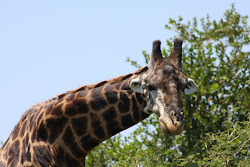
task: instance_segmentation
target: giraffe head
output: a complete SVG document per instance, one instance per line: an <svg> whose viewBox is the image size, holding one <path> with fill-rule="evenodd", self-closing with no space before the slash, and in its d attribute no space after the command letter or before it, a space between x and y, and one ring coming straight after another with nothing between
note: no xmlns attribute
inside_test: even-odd
<svg viewBox="0 0 250 167"><path fill-rule="evenodd" d="M176 135L180 134L183 130L184 120L184 116L182 104L182 93L190 94L197 91L197 86L193 80L186 77L182 72L182 44L183 42L181 38L177 37L174 41L174 46L171 54L169 57L165 58L162 57L160 45L162 44L159 40L155 40L153 43L151 58L148 64L148 71L140 78L136 78L130 81L130 88L137 92L145 95L147 104L143 111L148 112L146 113L152 112L156 113L159 117L160 124L163 131L168 134Z"/></svg>

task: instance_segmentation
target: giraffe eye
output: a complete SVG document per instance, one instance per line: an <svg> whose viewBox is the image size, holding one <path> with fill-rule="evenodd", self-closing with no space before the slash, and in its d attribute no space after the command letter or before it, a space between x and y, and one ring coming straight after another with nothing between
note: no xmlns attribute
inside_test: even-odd
<svg viewBox="0 0 250 167"><path fill-rule="evenodd" d="M147 87L148 91L152 91L156 90L152 85L148 84L147 83Z"/></svg>

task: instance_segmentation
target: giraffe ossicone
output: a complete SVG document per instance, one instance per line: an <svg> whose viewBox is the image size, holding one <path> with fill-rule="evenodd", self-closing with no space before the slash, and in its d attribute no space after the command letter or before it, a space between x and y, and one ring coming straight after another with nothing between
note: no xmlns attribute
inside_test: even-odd
<svg viewBox="0 0 250 167"><path fill-rule="evenodd" d="M169 57L163 58L161 52L161 42L157 40L153 42L151 58L147 66L140 69L133 73L122 76L92 85L83 86L75 90L64 93L48 101L35 105L24 114L0 150L0 167L5 166L82 166L88 153L96 146L100 143L114 135L134 125L148 117L150 114L155 113L159 118L159 122L163 132L172 135L178 135L183 131L184 121L184 116L182 106L182 93L190 94L197 90L197 86L193 80L186 77L182 72L182 39L178 37L174 41L173 51Z"/></svg>

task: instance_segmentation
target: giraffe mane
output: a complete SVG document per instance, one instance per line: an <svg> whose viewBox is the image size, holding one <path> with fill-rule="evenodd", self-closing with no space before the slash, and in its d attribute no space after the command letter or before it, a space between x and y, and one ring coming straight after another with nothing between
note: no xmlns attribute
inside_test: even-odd
<svg viewBox="0 0 250 167"><path fill-rule="evenodd" d="M131 77L131 76L141 74L148 70L148 67L146 66L144 67L143 67L137 70L136 72L127 74L122 76L111 79L106 81L102 81L96 84L86 85L80 87L74 90L68 91L64 93L57 95L58 96L52 99L53 101L56 98L61 99L59 98L63 98L66 95L71 93L75 93L83 90L89 90L91 89L100 87L108 84L112 84L120 82L125 80Z"/></svg>
<svg viewBox="0 0 250 167"><path fill-rule="evenodd" d="M68 91L64 93L60 94L55 97L51 98L47 100L36 104L31 107L32 108L27 109L25 113L23 114L21 119L22 119L28 115L26 114L28 114L33 111L33 109L42 105L46 106L54 103L60 99L64 98L66 95L78 92L84 90L89 90L91 89L100 87L105 85L117 83L125 80L131 77L131 76L141 74L147 71L148 69L148 67L146 66L137 70L136 72L127 74L122 76L111 79L106 81L102 81L96 84L86 85L80 87L74 90Z"/></svg>
<svg viewBox="0 0 250 167"><path fill-rule="evenodd" d="M136 72L127 74L122 76L118 77L105 81L100 82L96 84L89 85L85 85L78 88L74 90L68 91L64 93L57 95L57 96L44 101L36 104L31 107L32 108L27 109L25 113L23 114L21 119L22 119L29 114L29 113L33 111L31 110L42 105L47 106L45 105L49 105L55 103L55 102L69 94L78 92L84 90L89 90L91 89L100 87L108 84L112 84L120 82L125 80L131 77L131 76L141 74L147 71L148 69L148 67L146 66L137 70Z"/></svg>

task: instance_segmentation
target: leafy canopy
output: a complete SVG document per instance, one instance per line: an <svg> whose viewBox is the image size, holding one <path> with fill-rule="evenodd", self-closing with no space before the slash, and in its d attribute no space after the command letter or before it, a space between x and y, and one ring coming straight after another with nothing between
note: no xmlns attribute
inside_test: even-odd
<svg viewBox="0 0 250 167"><path fill-rule="evenodd" d="M129 136L124 137L118 134L97 147L90 153L86 159L87 166L246 166L250 164L249 154L250 146L249 114L250 102L250 75L249 77L250 59L249 45L250 39L250 28L247 22L248 17L239 15L232 4L232 8L226 11L220 20L211 20L209 16L199 20L195 17L192 21L184 22L182 17L175 19L169 19L169 23L165 26L167 30L175 31L184 40L183 53L183 73L194 80L198 84L199 88L198 92L188 96L183 95L183 100L185 115L185 131L180 135L175 137L171 136L165 136L160 129L157 116L153 115L139 124L138 128ZM169 56L173 43L173 38L167 40L167 49L163 49L163 56ZM127 58L129 62L136 67L141 67L138 63ZM143 53L146 64L150 57L144 50Z"/></svg>

